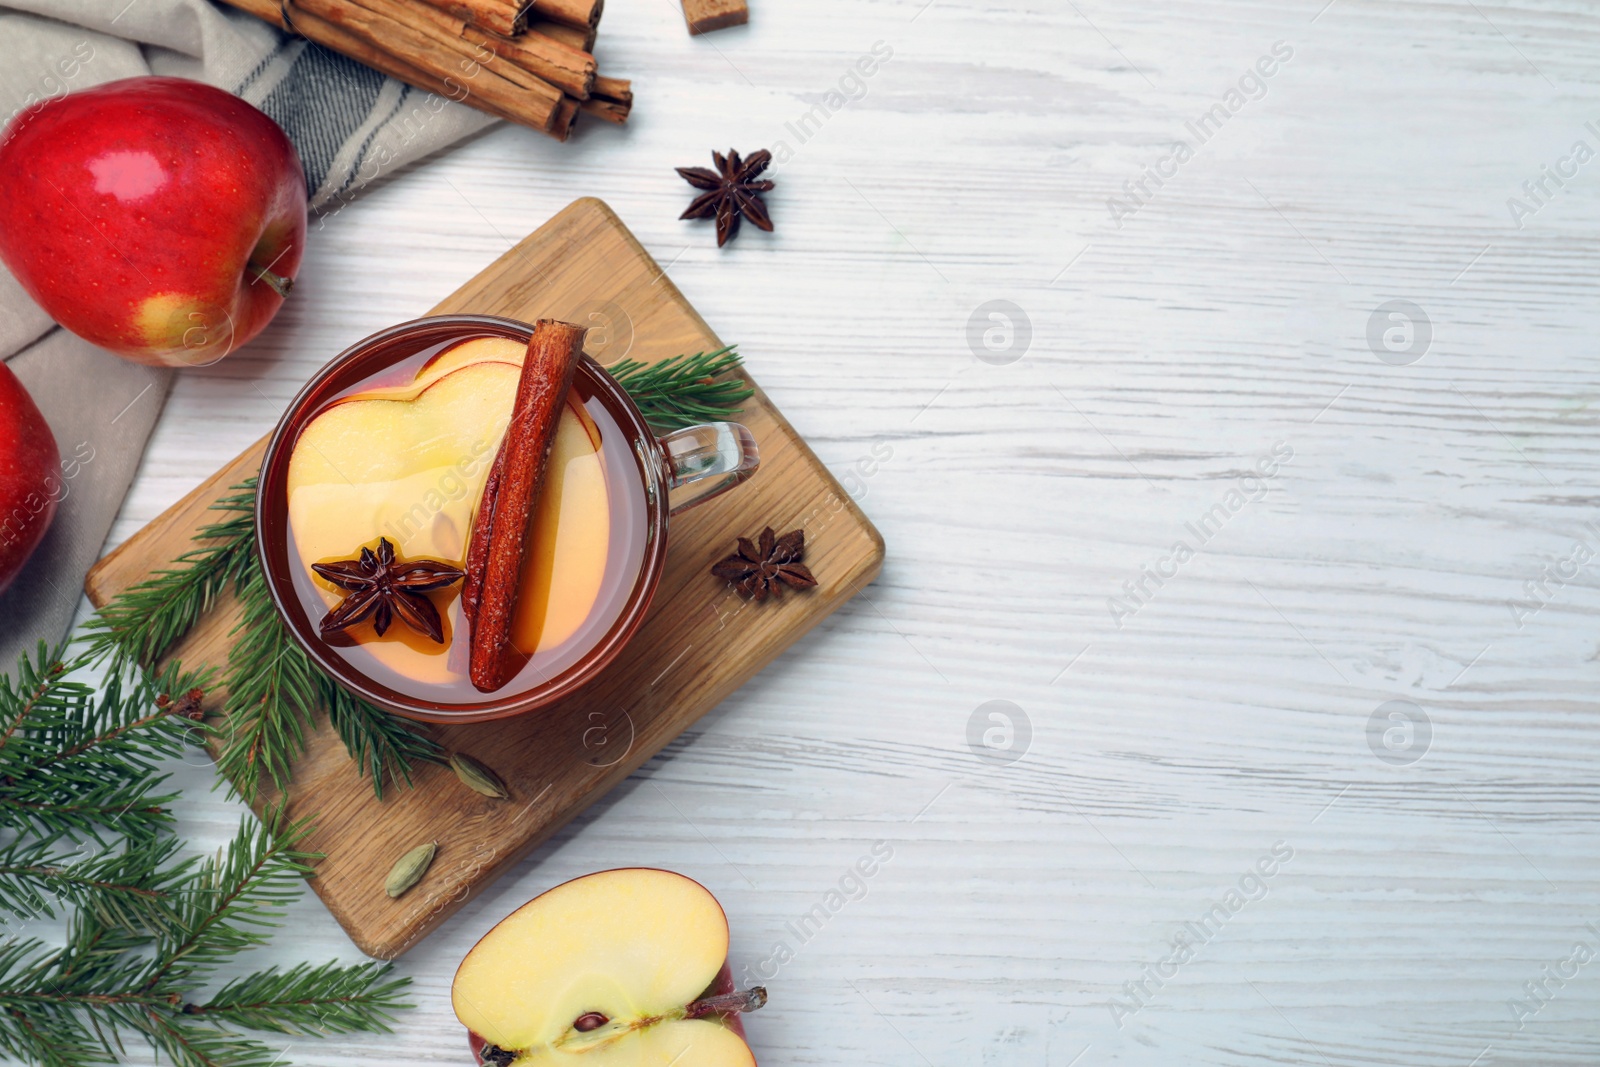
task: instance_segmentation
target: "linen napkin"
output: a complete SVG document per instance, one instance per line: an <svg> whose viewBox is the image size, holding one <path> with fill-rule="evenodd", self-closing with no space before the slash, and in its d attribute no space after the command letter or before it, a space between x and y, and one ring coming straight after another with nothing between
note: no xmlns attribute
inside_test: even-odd
<svg viewBox="0 0 1600 1067"><path fill-rule="evenodd" d="M308 41L290 36L244 13L202 0L5 0L0 7L0 125L33 102L117 79L150 73L192 78L235 92L277 120L294 142L304 167L313 211L330 214L370 183L495 121L477 111L407 86ZM174 371L131 364L56 327L0 265L0 356L21 379L48 420L63 457L63 494L50 532L16 581L0 598L0 672L10 672L19 653L65 637L81 600L83 575L99 556L162 408Z"/></svg>

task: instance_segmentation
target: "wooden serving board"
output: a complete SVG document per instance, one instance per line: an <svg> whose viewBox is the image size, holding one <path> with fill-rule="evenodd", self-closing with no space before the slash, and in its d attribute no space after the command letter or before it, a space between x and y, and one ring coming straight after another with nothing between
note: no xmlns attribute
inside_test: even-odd
<svg viewBox="0 0 1600 1067"><path fill-rule="evenodd" d="M414 789L390 788L380 803L326 723L314 733L287 792L291 817L316 816L309 847L326 854L310 883L362 952L378 958L396 958L578 812L595 801L874 578L885 556L881 536L759 388L740 418L758 439L762 466L749 482L672 520L667 566L647 620L620 657L588 688L567 701L519 719L432 729L446 749L471 754L503 775L513 795L509 802L484 798L462 787L447 767L419 767ZM612 211L598 199L573 203L435 308L432 313L483 313L530 321L549 316L587 324L596 313L613 320L606 347L621 347L631 319L631 357L647 361L717 348L721 342ZM264 438L99 562L85 583L97 607L187 550L197 529L216 517L207 509L233 485L259 470ZM817 588L758 605L743 601L707 568L733 548L736 535L752 535L769 523L779 531L803 526ZM215 608L172 653L189 668L224 665L238 606L230 601ZM396 857L427 840L442 842L438 857L421 884L397 901L386 897L382 884ZM590 346L591 354L609 363L624 354Z"/></svg>

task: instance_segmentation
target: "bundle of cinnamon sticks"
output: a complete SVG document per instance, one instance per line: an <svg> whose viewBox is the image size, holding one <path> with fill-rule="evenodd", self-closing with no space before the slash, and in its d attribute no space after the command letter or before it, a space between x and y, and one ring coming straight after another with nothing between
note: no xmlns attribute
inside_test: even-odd
<svg viewBox="0 0 1600 1067"><path fill-rule="evenodd" d="M581 112L612 123L625 123L633 105L630 82L600 75L592 52L604 0L394 0L225 0L227 3L414 86L565 140Z"/></svg>

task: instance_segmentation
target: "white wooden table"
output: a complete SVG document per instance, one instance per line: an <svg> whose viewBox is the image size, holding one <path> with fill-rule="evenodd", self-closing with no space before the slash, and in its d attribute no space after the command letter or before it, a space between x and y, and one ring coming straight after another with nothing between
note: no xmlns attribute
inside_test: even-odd
<svg viewBox="0 0 1600 1067"><path fill-rule="evenodd" d="M1600 953L1597 686L1600 682L1600 564L1574 559L1575 540L1600 553L1597 420L1600 161L1576 162L1574 141L1600 152L1600 26L1582 0L1159 3L755 0L752 26L689 40L674 0L610 0L602 42L604 66L634 77L641 103L627 132L591 127L564 147L506 127L396 177L316 231L294 299L262 339L222 364L179 380L112 540L123 539L271 426L291 395L323 361L361 335L424 310L577 195L610 201L841 478L850 474L891 555L875 586L400 962L418 1002L396 1037L293 1042L296 1064L468 1063L447 994L456 963L479 935L516 905L569 876L625 864L670 866L711 886L732 916L734 969L766 976L773 1003L750 1023L762 1064L1593 1064L1600 1055L1600 962L1567 965L1579 941ZM692 192L671 169L785 140L794 151L769 201L779 229L717 251L708 226L676 221ZM791 930L878 841L893 857L807 941ZM273 958L355 951L311 897ZM191 768L185 831L217 844L238 818ZM856 101L791 131L879 40L893 50ZM1521 188L1547 170L1570 174L1539 204ZM971 318L989 301L1010 301L1010 321ZM1011 701L1010 727L981 706Z"/></svg>

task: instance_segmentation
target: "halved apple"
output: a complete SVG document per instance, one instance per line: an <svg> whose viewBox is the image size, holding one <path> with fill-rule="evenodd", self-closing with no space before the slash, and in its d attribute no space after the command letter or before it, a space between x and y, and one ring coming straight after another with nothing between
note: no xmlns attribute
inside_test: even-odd
<svg viewBox="0 0 1600 1067"><path fill-rule="evenodd" d="M596 873L555 887L517 910L486 934L463 960L452 984L452 1003L459 1020L471 1031L479 1061L499 1067L537 1067L564 1064L610 1067L755 1067L736 1013L759 1007L765 1000L764 989L734 994L726 965L729 935L725 913L707 889L682 875L656 869L632 868Z"/></svg>

